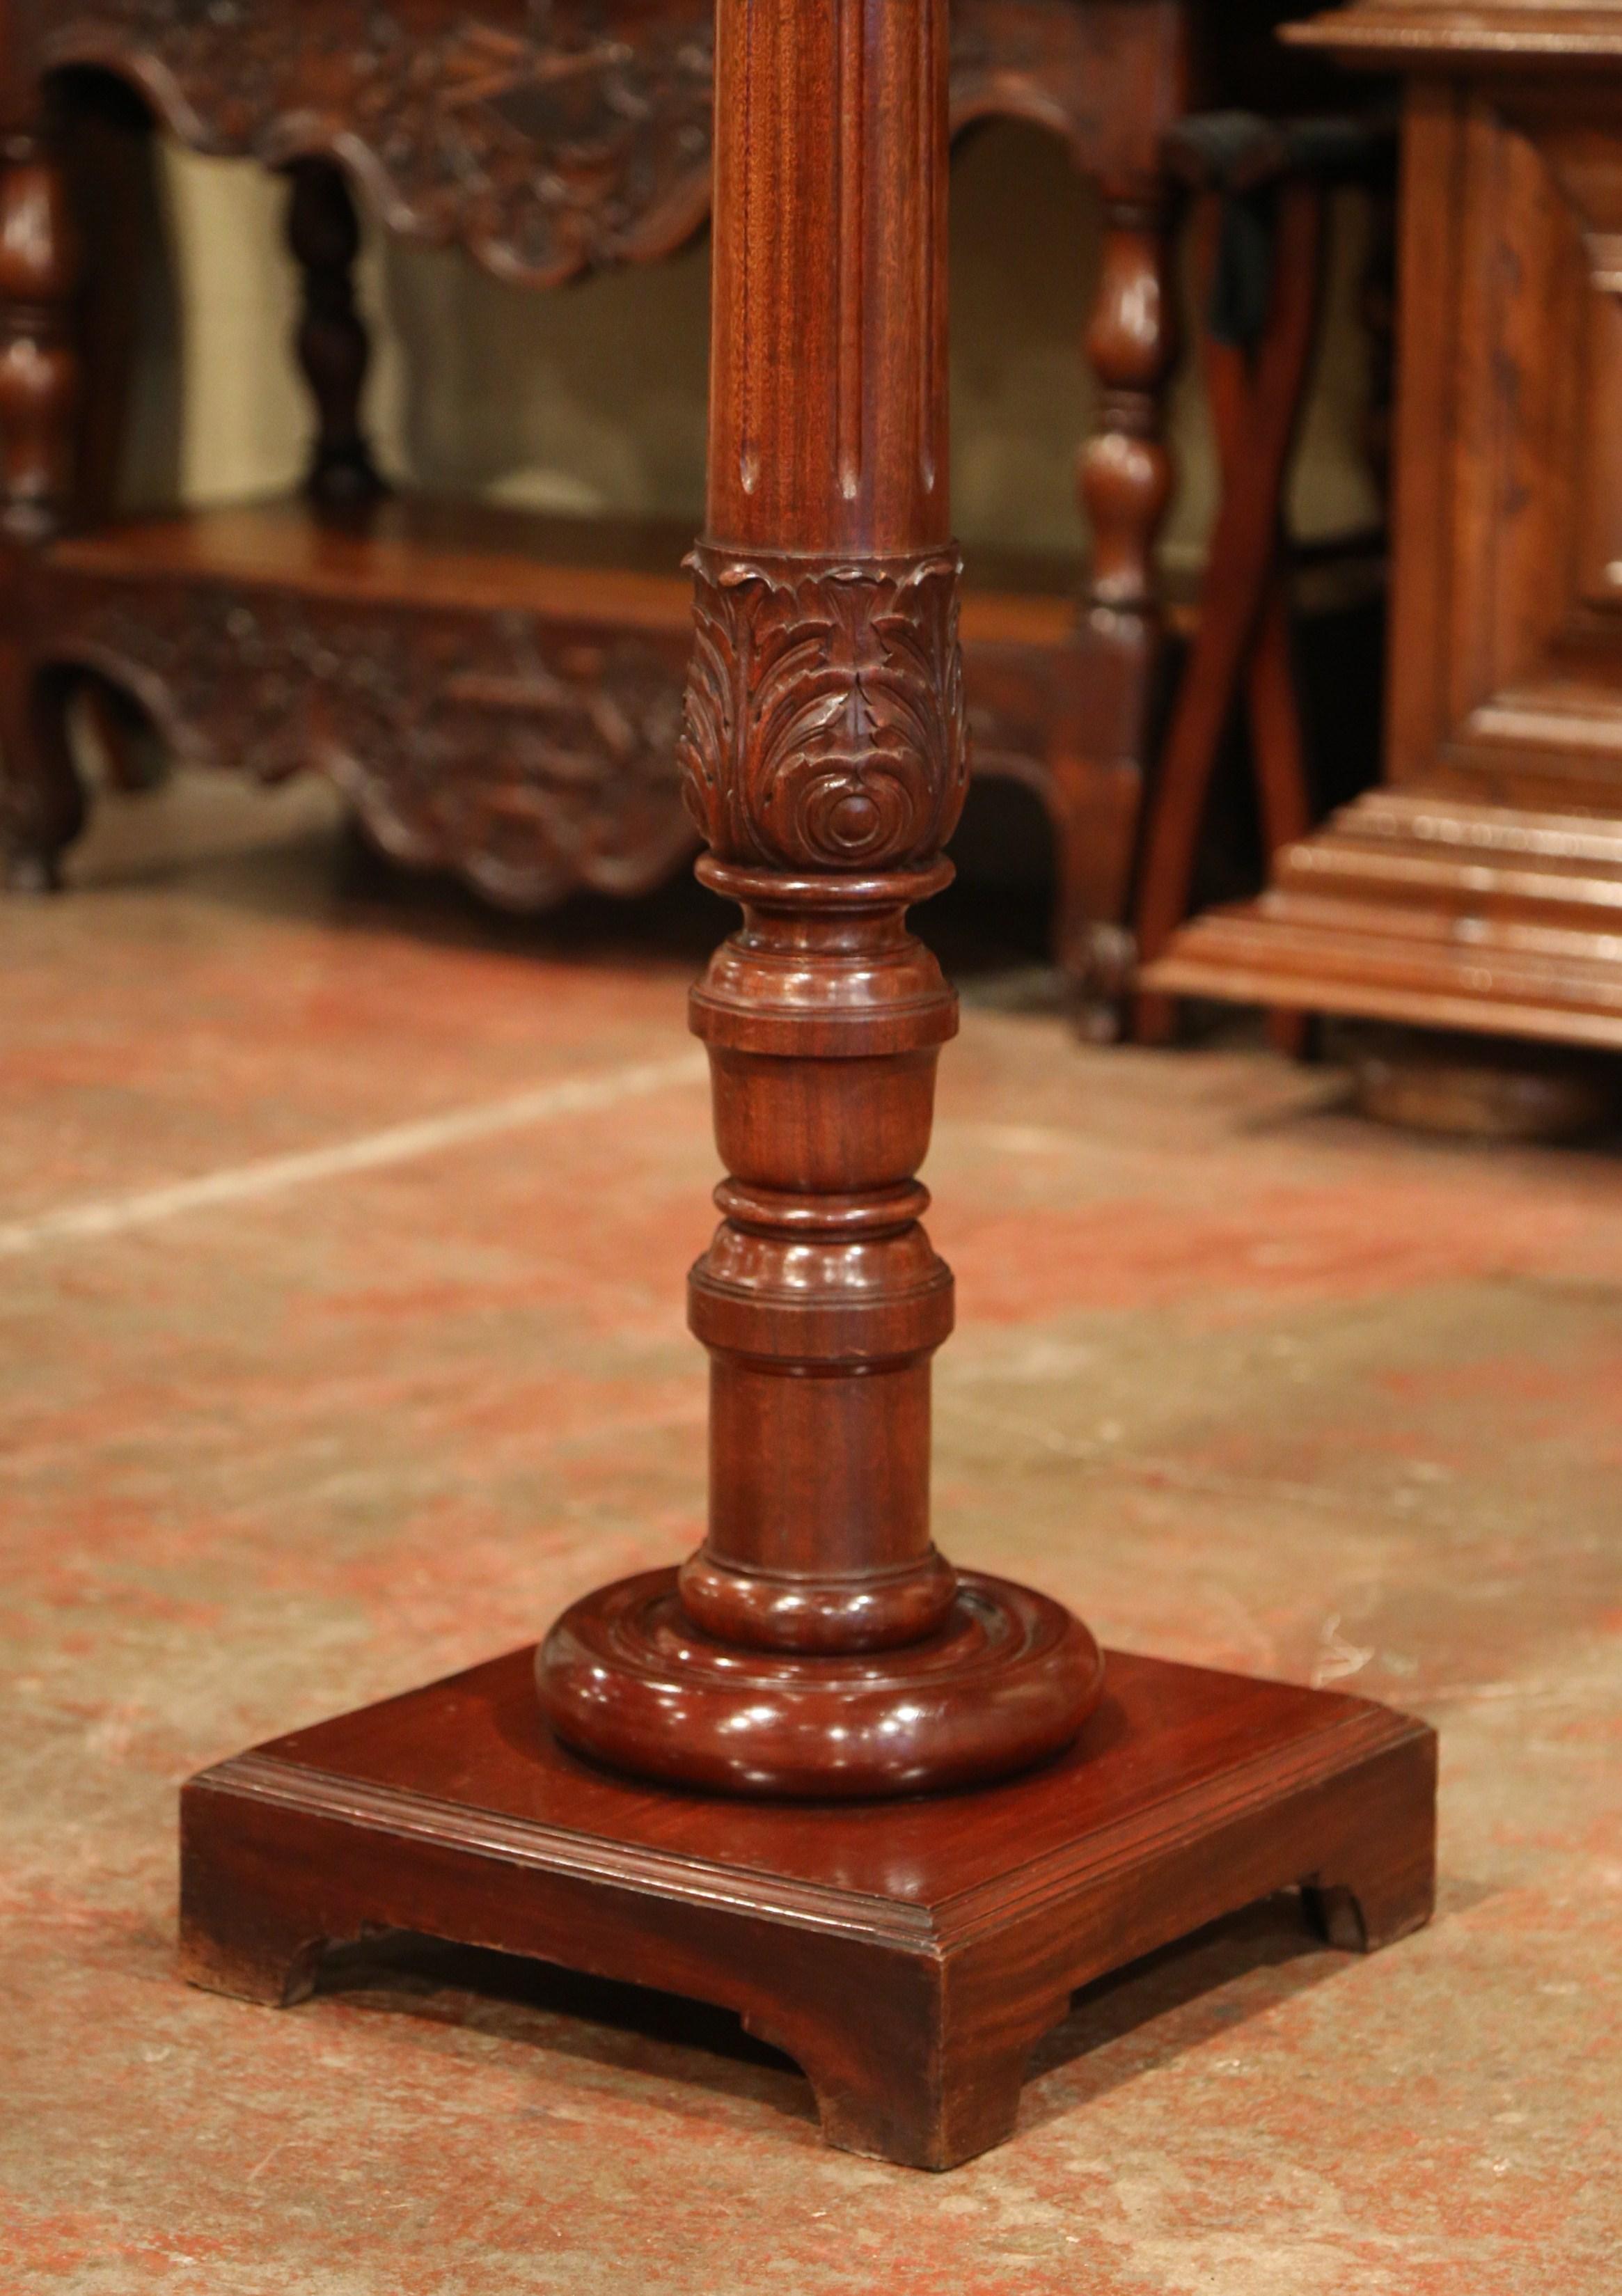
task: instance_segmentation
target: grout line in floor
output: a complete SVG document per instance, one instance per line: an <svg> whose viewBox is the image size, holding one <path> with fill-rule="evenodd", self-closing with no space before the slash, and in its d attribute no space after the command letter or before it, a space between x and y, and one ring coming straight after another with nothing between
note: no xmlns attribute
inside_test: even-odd
<svg viewBox="0 0 1622 2296"><path fill-rule="evenodd" d="M709 1074L704 1054L690 1052L676 1059L630 1064L596 1075L569 1078L497 1101L467 1106L316 1149L262 1159L125 1196L92 1200L0 1226L0 1257L18 1257L58 1242L93 1241L161 1223L193 1211L254 1201L444 1152L461 1145L577 1115L588 1114L668 1089L696 1084Z"/></svg>

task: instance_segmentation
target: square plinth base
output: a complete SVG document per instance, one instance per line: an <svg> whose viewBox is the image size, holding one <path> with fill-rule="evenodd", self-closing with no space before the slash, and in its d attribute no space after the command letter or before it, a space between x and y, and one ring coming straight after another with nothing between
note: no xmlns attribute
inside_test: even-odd
<svg viewBox="0 0 1622 2296"><path fill-rule="evenodd" d="M1313 1895L1332 1943L1366 1950L1423 1924L1433 1902L1435 1737L1424 1726L1360 1700L1113 1653L1104 1702L1071 1751L1039 1771L989 1789L891 1803L814 1807L733 1802L638 1785L576 1759L542 1725L528 1650L274 1742L199 1775L182 1793L182 1965L198 1985L283 2006L310 1992L323 1947L393 1929L501 1950L726 2006L797 2061L812 2082L831 2143L901 2163L940 2169L969 2160L1010 2134L1031 2047L1065 2015L1074 1989L1245 1904L1293 1884Z"/></svg>

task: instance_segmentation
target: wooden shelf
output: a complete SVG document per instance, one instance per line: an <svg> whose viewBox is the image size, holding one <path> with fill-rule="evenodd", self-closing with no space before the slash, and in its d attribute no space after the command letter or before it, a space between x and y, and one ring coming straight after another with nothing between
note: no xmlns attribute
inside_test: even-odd
<svg viewBox="0 0 1622 2296"><path fill-rule="evenodd" d="M280 587L313 596L488 611L520 610L549 619L598 619L663 634L691 629L692 590L683 562L692 545L692 522L682 519L543 513L447 496L400 493L357 512L315 512L300 496L141 518L56 541L44 554L53 569L102 578ZM975 541L965 544L964 638L971 644L1061 647L1074 638L1089 568L1083 552L1021 552ZM1304 551L1293 581L1298 611L1307 615L1333 612L1378 592L1382 581L1381 537L1359 535ZM1174 633L1186 636L1198 620L1199 568L1179 567L1164 577L1166 618Z"/></svg>
<svg viewBox="0 0 1622 2296"><path fill-rule="evenodd" d="M1355 4L1282 29L1281 37L1291 46L1325 51L1349 63L1363 62L1388 69L1430 59L1485 68L1576 61L1614 64L1622 62L1622 6L1569 0L1478 0L1463 8L1454 0L1355 0Z"/></svg>
<svg viewBox="0 0 1622 2296"><path fill-rule="evenodd" d="M273 782L310 767L334 780L384 849L406 865L453 870L502 906L543 908L581 885L623 897L651 890L690 858L696 834L682 802L676 758L693 619L687 521L569 516L406 493L352 511L316 510L302 496L132 520L45 545L29 599L29 653L40 672L90 670L135 698L179 758ZM962 615L974 772L1028 788L1049 813L1059 865L1055 952L1078 997L1107 1016L1120 989L1121 936L1137 823L1155 632L1141 612L1087 609L1088 566L1080 553L1022 554L971 545ZM1323 612L1367 594L1380 559L1308 554L1297 578L1302 611ZM1192 579L1174 586L1166 619L1184 636L1196 619Z"/></svg>
<svg viewBox="0 0 1622 2296"><path fill-rule="evenodd" d="M477 611L531 612L550 619L600 619L629 628L684 634L691 628L692 587L682 563L692 545L692 522L660 519L546 514L446 497L402 494L356 513L313 512L301 497L210 508L123 522L52 545L46 562L58 571L103 578L287 588L308 596ZM970 641L1059 646L1071 635L1086 570L1082 556L979 548L968 553L971 589L963 611Z"/></svg>

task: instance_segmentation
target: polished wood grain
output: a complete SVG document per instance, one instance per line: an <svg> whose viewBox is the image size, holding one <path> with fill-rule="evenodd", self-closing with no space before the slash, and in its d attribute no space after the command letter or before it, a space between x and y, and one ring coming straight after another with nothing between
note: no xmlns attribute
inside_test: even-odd
<svg viewBox="0 0 1622 2296"><path fill-rule="evenodd" d="M1585 5L1583 0L1356 0L1356 4L1291 30L1294 44L1386 65L1464 62L1473 65L1502 63L1516 70L1552 59L1557 62L1622 60L1622 13L1612 0Z"/></svg>
<svg viewBox="0 0 1622 2296"><path fill-rule="evenodd" d="M1318 46L1406 70L1391 683L1383 789L1280 856L1261 901L1199 920L1177 934L1146 978L1151 990L1236 997L1504 1036L1612 1047L1622 1042L1622 8L1483 4L1464 8L1366 0L1298 31Z"/></svg>
<svg viewBox="0 0 1622 2296"><path fill-rule="evenodd" d="M389 1928L422 1931L668 1989L725 2006L794 2057L809 2078L830 2143L918 2168L950 2169L1010 2135L1030 2052L1082 1984L1250 1901L1299 1884L1333 1943L1360 1951L1394 1942L1429 1917L1434 1854L1435 1739L1423 1726L1359 1701L1110 1652L1107 1696L1069 1754L997 1788L899 1802L817 1805L748 1802L648 1789L573 1757L545 1731L533 1700L533 1653L527 1649L427 1688L283 1739L205 1772L184 1789L182 1811L182 1965L193 1984L283 2007L309 1995L324 1948Z"/></svg>
<svg viewBox="0 0 1622 2296"><path fill-rule="evenodd" d="M912 2165L950 2168L1010 2133L1030 2048L1085 1980L1282 1885L1306 1888L1339 1943L1383 1944L1428 1917L1434 1866L1434 1741L1423 1726L1348 1699L1112 1656L1056 1601L947 1562L931 1542L930 1361L953 1328L953 1280L922 1226L937 1061L958 1025L954 995L906 919L950 878L941 857L967 788L967 732L949 505L946 336L946 16L944 0L718 0L714 329L707 529L693 555L694 641L679 751L706 882L743 912L691 1000L712 1068L721 1223L689 1281L689 1322L711 1360L709 1529L686 1565L606 1587L570 1607L537 1648L264 1748L193 1780L183 1799L184 1967L196 1983L280 2005L307 1990L324 1943L395 1926L526 1953L724 2003L806 2068L831 2143Z"/></svg>
<svg viewBox="0 0 1622 2296"><path fill-rule="evenodd" d="M709 1536L679 1576L607 1590L576 1606L543 1647L538 1677L548 1720L571 1744L651 1775L722 1792L854 1797L963 1784L1044 1759L1072 1738L1102 1686L1091 1636L1055 1604L985 1578L962 1582L930 1542L930 1363L953 1327L953 1282L921 1224L938 1057L957 1029L956 998L905 917L951 877L940 859L968 789L968 742L949 496L946 295L947 20L944 0L838 0L761 12L748 0L719 0L708 525L693 557L696 637L680 751L688 805L710 849L699 873L744 913L692 996L692 1024L712 1060L722 1225L690 1281L689 1324L712 1356Z"/></svg>

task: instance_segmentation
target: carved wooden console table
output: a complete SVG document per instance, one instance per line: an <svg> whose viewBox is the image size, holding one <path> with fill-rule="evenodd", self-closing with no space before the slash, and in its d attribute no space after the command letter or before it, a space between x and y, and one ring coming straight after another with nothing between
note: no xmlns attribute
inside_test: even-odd
<svg viewBox="0 0 1622 2296"><path fill-rule="evenodd" d="M1290 36L1408 77L1401 263L1393 674L1384 786L1284 853L1260 901L1205 916L1183 931L1148 976L1156 988L1622 1050L1622 5L1554 0L1359 0Z"/></svg>
<svg viewBox="0 0 1622 2296"><path fill-rule="evenodd" d="M703 0L12 0L0 9L0 482L8 580L0 686L4 819L14 885L48 885L82 813L60 706L71 675L93 671L133 694L181 756L274 778L312 762L337 779L386 849L406 861L455 868L500 902L539 906L581 884L630 894L665 878L695 846L673 764L689 612L673 530L498 513L381 497L357 417L367 348L349 289L356 239L351 180L393 229L460 246L503 279L546 287L593 266L655 259L697 229L709 208L713 37ZM1053 818L1061 879L1058 954L1073 980L1117 987L1159 621L1152 554L1171 480L1159 417L1172 349L1162 132L1190 103L1257 94L1280 6L1263 0L956 0L951 72L954 119L1018 115L1058 134L1104 199L1104 261L1085 350L1102 389L1099 425L1078 461L1094 554L1079 599L1069 569L995 569L971 587L964 615L977 769L1028 783ZM320 420L306 498L294 504L68 533L76 411L103 379L82 373L73 336L78 253L53 137L86 72L115 74L184 144L290 171L291 243L306 279L300 355Z"/></svg>
<svg viewBox="0 0 1622 2296"><path fill-rule="evenodd" d="M709 1531L689 1560L586 1596L535 1647L227 1760L183 1793L182 1951L194 1982L275 2005L309 1991L323 1944L390 1926L485 1944L728 2005L799 2060L834 2144L918 2166L949 2169L1010 2134L1030 2049L1081 1984L1278 1887L1303 1886L1341 1946L1380 1946L1427 1919L1433 1883L1435 1741L1424 1726L1357 1699L1100 1652L1085 1627L1053 1599L944 1560L930 1535L930 1363L953 1327L953 1281L922 1226L937 1061L957 1028L956 999L906 914L943 888L969 770L947 452L946 0L719 0L714 332L706 529L694 555L696 633L680 754L710 885L743 910L691 1002L713 1070L722 1222L690 1278L689 1323L711 1356Z"/></svg>

